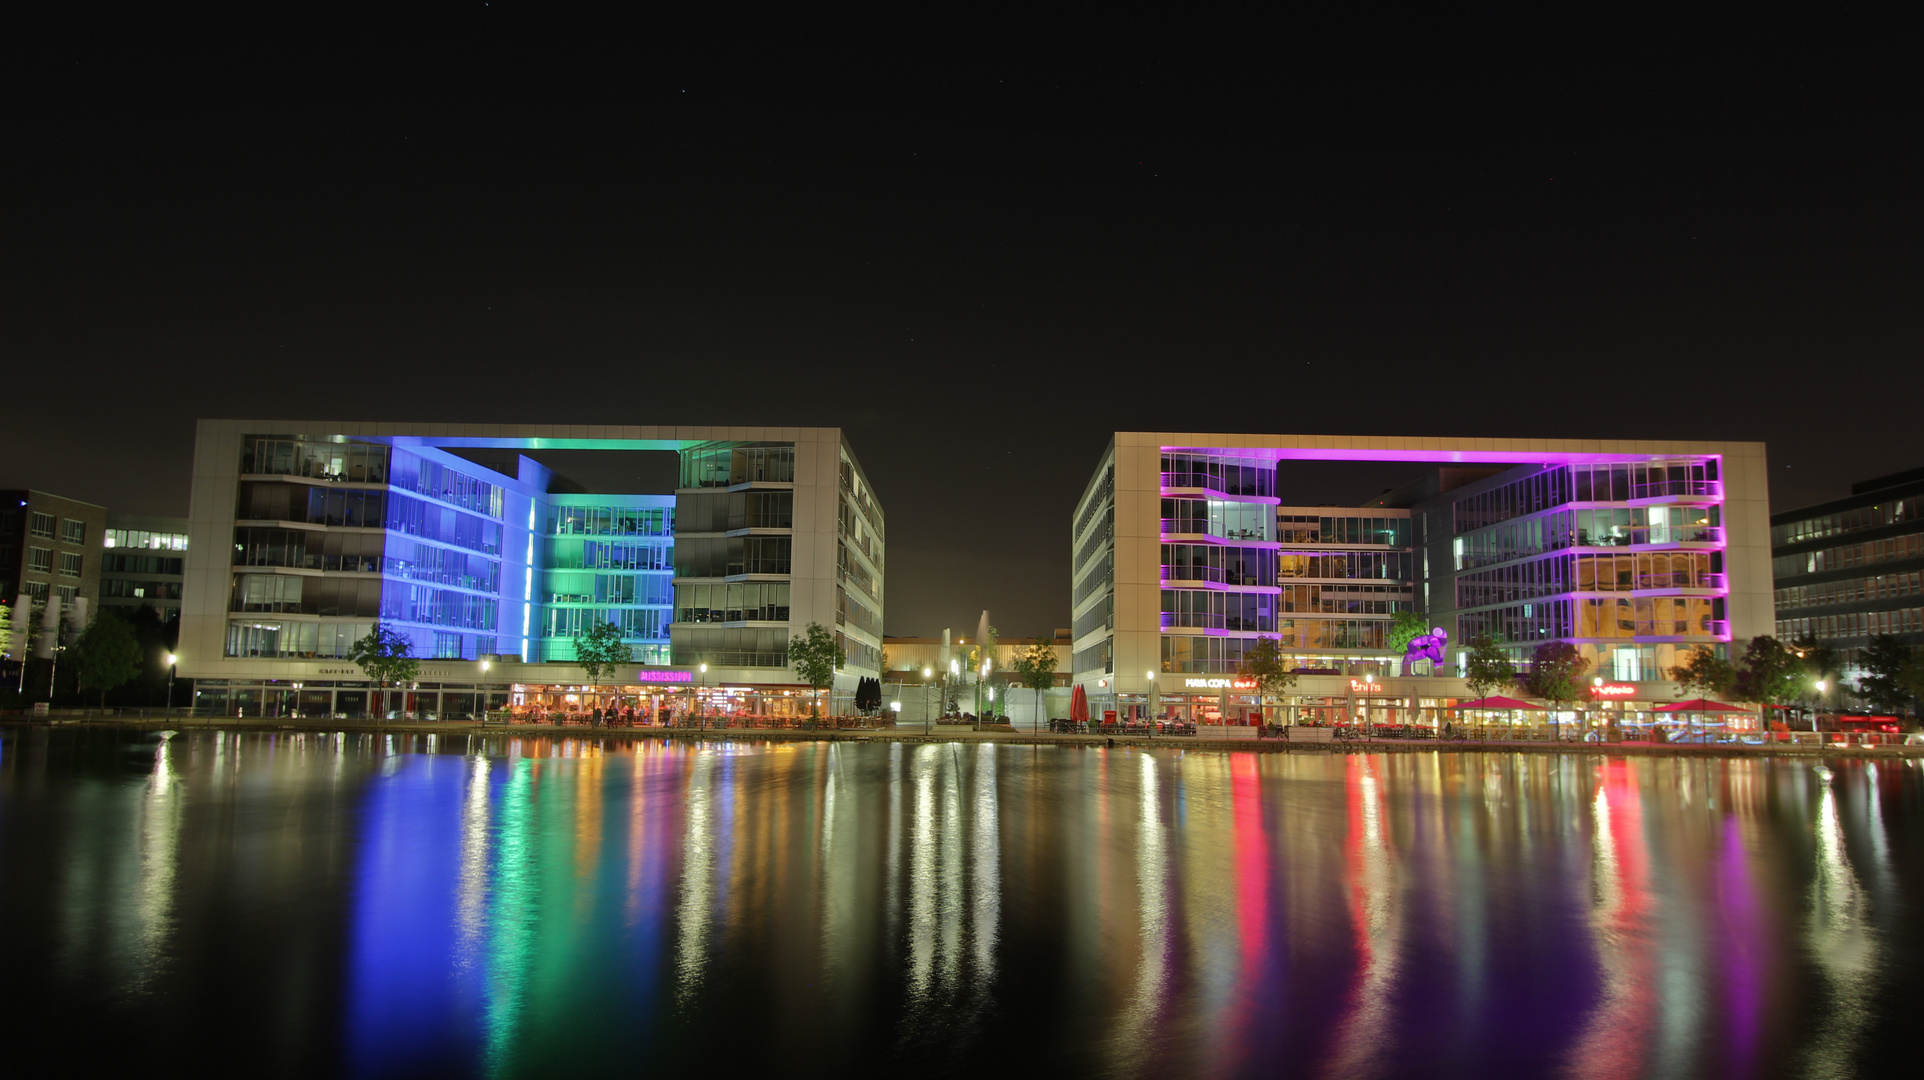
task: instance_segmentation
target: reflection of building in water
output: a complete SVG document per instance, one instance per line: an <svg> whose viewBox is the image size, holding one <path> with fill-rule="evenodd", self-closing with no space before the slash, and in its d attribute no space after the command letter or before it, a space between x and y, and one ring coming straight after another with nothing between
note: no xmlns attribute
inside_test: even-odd
<svg viewBox="0 0 1924 1080"><path fill-rule="evenodd" d="M1616 689L1609 700L1647 706L1675 699L1666 673L1686 651L1703 645L1727 654L1730 642L1772 630L1762 444L1687 441L1665 444L1563 440L1433 439L1146 433L1117 433L1071 516L1073 676L1096 708L1140 716L1149 704L1153 678L1158 717L1207 722L1244 722L1258 704L1247 688L1211 682L1234 677L1246 651L1262 638L1275 638L1302 680L1283 703L1282 719L1435 723L1438 709L1469 696L1457 675L1471 640L1488 634L1523 661L1543 642L1568 642ZM1425 476L1362 507L1286 506L1290 470L1312 461L1403 461L1434 467ZM1391 620L1403 610L1421 613L1450 639L1442 672L1421 660L1410 671L1387 643Z"/></svg>

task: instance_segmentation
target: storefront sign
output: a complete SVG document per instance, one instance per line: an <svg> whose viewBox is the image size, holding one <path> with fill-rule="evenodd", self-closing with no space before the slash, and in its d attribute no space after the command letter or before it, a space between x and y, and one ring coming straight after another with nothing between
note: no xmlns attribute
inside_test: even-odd
<svg viewBox="0 0 1924 1080"><path fill-rule="evenodd" d="M655 671L641 670L636 674L636 683L691 683L695 681L693 672L684 671Z"/></svg>
<svg viewBox="0 0 1924 1080"><path fill-rule="evenodd" d="M1591 685L1591 695L1596 698L1611 698L1624 699L1636 697L1640 689L1634 684L1626 683L1605 683Z"/></svg>
<svg viewBox="0 0 1924 1080"><path fill-rule="evenodd" d="M1224 678L1186 678L1183 685L1187 689L1219 689L1252 690L1258 689L1255 680Z"/></svg>
<svg viewBox="0 0 1924 1080"><path fill-rule="evenodd" d="M1350 679L1349 684L1351 692L1368 693L1382 693L1382 685L1373 682Z"/></svg>

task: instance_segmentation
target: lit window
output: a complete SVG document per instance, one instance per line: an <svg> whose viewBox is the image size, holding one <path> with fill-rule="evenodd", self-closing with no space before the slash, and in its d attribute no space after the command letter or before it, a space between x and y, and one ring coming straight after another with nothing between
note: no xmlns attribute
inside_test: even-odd
<svg viewBox="0 0 1924 1080"><path fill-rule="evenodd" d="M72 519L64 519L62 527L62 542L77 545L85 544L85 522Z"/></svg>

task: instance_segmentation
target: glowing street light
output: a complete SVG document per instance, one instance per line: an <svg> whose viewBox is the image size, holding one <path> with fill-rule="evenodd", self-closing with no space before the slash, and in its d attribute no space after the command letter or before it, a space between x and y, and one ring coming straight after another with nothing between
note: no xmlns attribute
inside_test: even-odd
<svg viewBox="0 0 1924 1080"><path fill-rule="evenodd" d="M175 678L177 670L178 656L170 651L167 655L167 661L170 669L169 673L167 697L167 707L171 711Z"/></svg>
<svg viewBox="0 0 1924 1080"><path fill-rule="evenodd" d="M930 717L928 697L930 679L932 675L932 669L925 665L922 671L922 676L924 680L924 703L925 735L929 734L930 722Z"/></svg>

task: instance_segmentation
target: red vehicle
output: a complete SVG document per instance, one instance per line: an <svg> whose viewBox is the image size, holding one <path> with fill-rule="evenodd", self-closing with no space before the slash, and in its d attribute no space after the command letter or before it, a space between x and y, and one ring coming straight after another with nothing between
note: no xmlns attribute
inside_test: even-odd
<svg viewBox="0 0 1924 1080"><path fill-rule="evenodd" d="M1886 716L1840 715L1832 718L1837 726L1833 730L1845 733L1864 733L1899 734L1903 728L1898 717Z"/></svg>

